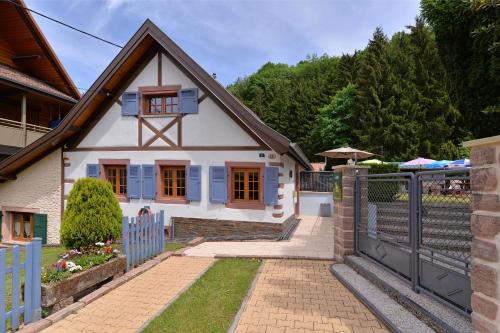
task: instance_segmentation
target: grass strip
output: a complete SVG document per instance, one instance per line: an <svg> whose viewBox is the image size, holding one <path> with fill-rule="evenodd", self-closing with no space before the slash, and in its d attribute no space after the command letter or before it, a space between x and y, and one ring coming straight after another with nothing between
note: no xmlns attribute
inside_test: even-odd
<svg viewBox="0 0 500 333"><path fill-rule="evenodd" d="M242 302L250 287L260 265L260 259L251 259L232 258L218 260L207 272L144 329L143 332L187 332L191 333L202 332L227 332L231 325L234 318L241 306Z"/></svg>

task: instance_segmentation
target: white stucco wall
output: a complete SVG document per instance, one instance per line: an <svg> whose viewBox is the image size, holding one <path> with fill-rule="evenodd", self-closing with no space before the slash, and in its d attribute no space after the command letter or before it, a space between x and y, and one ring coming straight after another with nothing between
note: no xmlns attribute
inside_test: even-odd
<svg viewBox="0 0 500 333"><path fill-rule="evenodd" d="M17 179L0 183L0 207L5 214L6 207L12 207L21 209L26 208L35 209L37 213L47 214L47 244L59 244L59 229L61 218L61 150L58 149L24 170L17 175ZM8 216L4 215L4 219L2 225L2 233L4 237L4 241L11 240L5 236L10 236L10 232L11 224Z"/></svg>
<svg viewBox="0 0 500 333"><path fill-rule="evenodd" d="M268 163L279 161L275 159L269 160L270 151L150 151L84 152L65 152L69 166L65 167L65 178L75 180L86 176L86 164L97 164L99 159L130 159L130 164L154 164L156 160L189 160L192 165L202 165L202 200L198 202L192 202L188 204L169 204L157 203L153 200L139 199L132 199L127 203L119 203L125 216L134 216L142 206L149 205L153 211L165 210L167 219L173 216L184 217L246 221L281 223L293 213L293 179L289 178L288 172L279 180L285 184L285 189L280 189L280 193L284 193L284 198L279 203L284 205L282 218L273 217L273 213L277 212L273 206L266 206L264 210L242 209L227 208L224 204L213 204L209 202L209 166L224 166L226 161L257 162ZM72 183L65 183L65 195L68 195L72 187ZM264 153L266 157L260 158L259 153Z"/></svg>
<svg viewBox="0 0 500 333"><path fill-rule="evenodd" d="M331 208L331 213L333 217L333 194L329 192L323 193L325 192L305 192L303 191L299 193L300 198L299 203L300 215L309 216L316 216L320 215L320 204L325 203L329 203Z"/></svg>

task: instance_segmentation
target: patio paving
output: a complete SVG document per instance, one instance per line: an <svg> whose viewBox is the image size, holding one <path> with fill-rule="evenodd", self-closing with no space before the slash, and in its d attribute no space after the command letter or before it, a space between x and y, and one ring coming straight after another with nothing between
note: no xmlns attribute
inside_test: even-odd
<svg viewBox="0 0 500 333"><path fill-rule="evenodd" d="M234 241L206 242L187 250L183 253L188 256L231 257L251 257L274 258L293 258L316 259L333 259L333 249L334 245L333 228L333 218L329 217L307 216L303 216L296 229L292 237L289 241Z"/></svg>
<svg viewBox="0 0 500 333"><path fill-rule="evenodd" d="M389 332L381 322L346 288L329 271L332 262L328 261L308 260L289 260L269 259L264 261L261 271L257 279L253 292L242 313L237 326L234 332L341 332L348 333L367 332L371 333L384 332Z"/></svg>
<svg viewBox="0 0 500 333"><path fill-rule="evenodd" d="M205 271L210 267L215 259L207 258L171 257L142 274L91 303L44 330L45 333L101 332L136 332L188 287Z"/></svg>

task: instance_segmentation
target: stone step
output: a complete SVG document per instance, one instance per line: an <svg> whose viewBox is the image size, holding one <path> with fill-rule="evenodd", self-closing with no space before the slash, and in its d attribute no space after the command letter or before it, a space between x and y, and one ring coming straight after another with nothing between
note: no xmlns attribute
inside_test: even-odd
<svg viewBox="0 0 500 333"><path fill-rule="evenodd" d="M343 262L359 275L381 290L390 300L396 302L433 330L438 332L469 333L474 332L470 318L465 314L445 305L437 300L423 293L415 293L408 284L381 267L370 260L362 257L352 256L347 256ZM420 332L418 328L416 327L408 330L400 330L403 332ZM386 306L382 301L382 308ZM348 283L353 283L350 279ZM354 277L353 273L349 273Z"/></svg>
<svg viewBox="0 0 500 333"><path fill-rule="evenodd" d="M331 273L359 299L393 332L410 332L429 333L436 332L426 323L418 318L407 309L398 303L382 290L361 275L356 272L350 267L345 264L339 263L331 265Z"/></svg>

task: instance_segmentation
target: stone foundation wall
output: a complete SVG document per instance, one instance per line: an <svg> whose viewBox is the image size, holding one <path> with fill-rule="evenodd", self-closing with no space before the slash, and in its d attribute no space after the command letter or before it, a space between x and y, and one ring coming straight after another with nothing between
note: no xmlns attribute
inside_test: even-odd
<svg viewBox="0 0 500 333"><path fill-rule="evenodd" d="M471 148L471 163L473 167L471 171L472 206L473 212L471 219L471 230L473 234L472 253L471 284L473 291L471 300L473 312L472 319L475 331L493 333L500 332L500 264L499 260L500 242L500 136L466 142L464 145Z"/></svg>
<svg viewBox="0 0 500 333"><path fill-rule="evenodd" d="M254 222L227 220L220 220L196 218L173 217L175 238L178 239L191 239L197 237L204 237L205 239L222 240L255 239L278 239L295 218L294 214L281 223Z"/></svg>

